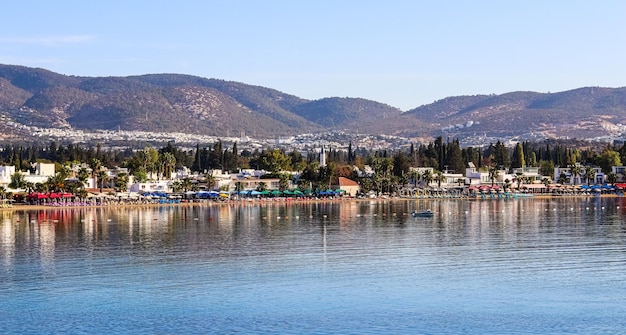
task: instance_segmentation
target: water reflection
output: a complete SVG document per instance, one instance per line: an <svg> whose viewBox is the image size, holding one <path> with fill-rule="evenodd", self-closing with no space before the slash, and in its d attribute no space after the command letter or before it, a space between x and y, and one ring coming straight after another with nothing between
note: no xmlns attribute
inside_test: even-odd
<svg viewBox="0 0 626 335"><path fill-rule="evenodd" d="M232 248L235 243L238 247L254 244L262 244L277 239L288 239L304 231L317 230L322 237L321 243L326 251L327 235L348 236L355 230L361 230L365 227L394 227L398 232L409 227L424 230L433 237L431 242L442 247L458 244L471 245L481 243L512 243L516 241L542 238L541 234L558 231L562 234L579 235L598 234L604 237L622 239L624 235L623 218L626 213L625 198L594 198L566 198L522 199L509 201L477 200L468 201L450 200L433 200L332 202L282 204L278 203L178 207L62 209L39 211L10 211L1 213L0 234L2 264L9 268L20 253L32 253L34 248L43 268L53 271L53 264L59 249L76 248L91 251L103 246L134 246L148 250L163 247L190 249ZM435 218L413 218L408 214L413 210L421 210L429 208L436 213Z"/></svg>
<svg viewBox="0 0 626 335"><path fill-rule="evenodd" d="M297 203L255 203L186 207L60 209L0 212L0 290L5 298L0 306L0 327L10 333L51 333L50 325L71 319L91 333L134 332L167 333L192 333L209 329L216 333L230 333L235 329L244 333L294 333L303 328L323 333L468 333L543 333L587 333L609 324L606 333L623 328L624 266L626 261L625 228L626 204L623 198L541 198L508 200L428 200ZM410 211L430 209L437 213L433 218L413 218Z"/></svg>

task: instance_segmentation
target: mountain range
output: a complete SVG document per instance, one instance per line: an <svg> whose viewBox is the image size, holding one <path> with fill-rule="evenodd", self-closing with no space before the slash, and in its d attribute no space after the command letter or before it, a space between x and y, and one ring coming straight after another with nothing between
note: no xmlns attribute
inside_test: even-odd
<svg viewBox="0 0 626 335"><path fill-rule="evenodd" d="M44 69L12 65L0 65L0 116L5 122L40 127L70 128L88 130L135 130L157 132L178 132L222 136L238 136L242 133L259 138L316 132L341 131L356 133L396 135L414 138L431 138L443 133L461 138L475 136L506 137L555 137L586 138L620 134L626 121L626 88L585 87L557 93L513 92L497 95L482 95L449 97L406 111L375 101L359 98L330 97L317 100L309 100L268 88L230 81L177 74L152 74L123 77L84 77L63 75Z"/></svg>

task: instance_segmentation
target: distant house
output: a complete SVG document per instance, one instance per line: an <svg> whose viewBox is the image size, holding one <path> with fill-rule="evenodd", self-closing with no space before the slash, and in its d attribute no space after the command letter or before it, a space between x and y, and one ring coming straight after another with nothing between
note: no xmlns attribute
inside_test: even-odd
<svg viewBox="0 0 626 335"><path fill-rule="evenodd" d="M347 178L343 177L339 177L338 179L338 183L337 188L346 192L346 195L350 196L354 196L359 192L360 188L359 184L357 182Z"/></svg>

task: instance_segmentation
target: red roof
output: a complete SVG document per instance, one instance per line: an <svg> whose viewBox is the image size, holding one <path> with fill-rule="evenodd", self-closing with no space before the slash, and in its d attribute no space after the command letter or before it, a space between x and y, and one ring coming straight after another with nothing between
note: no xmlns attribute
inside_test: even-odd
<svg viewBox="0 0 626 335"><path fill-rule="evenodd" d="M350 179L343 177L339 177L338 180L339 186L358 186L360 185L356 182Z"/></svg>

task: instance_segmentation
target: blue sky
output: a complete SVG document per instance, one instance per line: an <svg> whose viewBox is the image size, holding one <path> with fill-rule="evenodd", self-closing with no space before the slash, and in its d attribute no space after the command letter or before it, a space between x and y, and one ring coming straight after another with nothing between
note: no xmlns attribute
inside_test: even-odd
<svg viewBox="0 0 626 335"><path fill-rule="evenodd" d="M44 68L67 75L92 76L122 76L155 73L178 73L243 82L272 88L307 99L330 97L358 97L378 101L406 110L450 96L499 93L518 91L557 92L585 86L626 87L626 1L371 1L367 0L301 1L140 1L64 1L0 0L0 63Z"/></svg>

